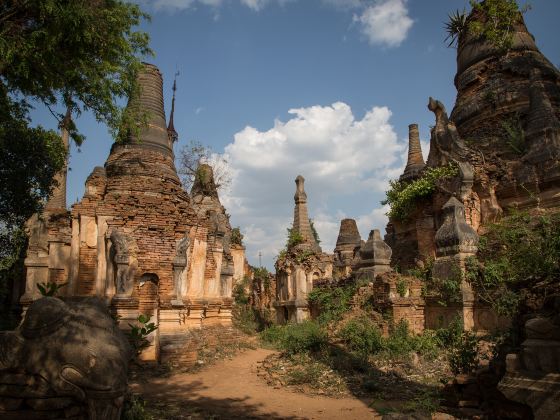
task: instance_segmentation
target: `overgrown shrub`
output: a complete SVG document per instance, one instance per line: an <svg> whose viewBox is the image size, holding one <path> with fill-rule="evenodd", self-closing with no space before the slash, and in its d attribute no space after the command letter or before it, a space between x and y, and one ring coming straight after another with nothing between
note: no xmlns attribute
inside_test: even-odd
<svg viewBox="0 0 560 420"><path fill-rule="evenodd" d="M560 277L560 213L549 215L531 214L525 213L515 213L488 227L486 233L480 238L478 258L472 257L466 261L466 279L473 285L479 298L488 303L501 315L515 316L519 308L525 305L540 305L547 296L560 292L558 281ZM533 310L540 309L536 306Z"/></svg>
<svg viewBox="0 0 560 420"><path fill-rule="evenodd" d="M248 276L246 276L233 287L232 294L235 304L240 305L247 305L249 302L249 296L246 290L248 285L251 280Z"/></svg>
<svg viewBox="0 0 560 420"><path fill-rule="evenodd" d="M376 324L367 317L361 317L352 319L345 323L338 333L339 336L351 350L357 353L362 357L367 357L367 355L376 353L383 348L383 340L380 332Z"/></svg>
<svg viewBox="0 0 560 420"><path fill-rule="evenodd" d="M405 297L408 290L408 284L406 280L400 277L399 278L396 283L396 290L399 296L401 297Z"/></svg>
<svg viewBox="0 0 560 420"><path fill-rule="evenodd" d="M243 332L247 334L253 334L259 330L259 324L257 318L255 314L255 310L248 305L236 305L232 312L232 322L234 326Z"/></svg>
<svg viewBox="0 0 560 420"><path fill-rule="evenodd" d="M285 334L281 344L283 349L289 354L293 354L310 351L318 351L324 348L327 344L327 334L323 327L313 321L305 321L299 324L288 324L285 328Z"/></svg>
<svg viewBox="0 0 560 420"><path fill-rule="evenodd" d="M478 365L478 341L476 335L469 331L463 331L458 341L450 348L448 356L451 370L454 374L467 373L471 373Z"/></svg>
<svg viewBox="0 0 560 420"><path fill-rule="evenodd" d="M436 336L441 345L445 348L450 348L459 344L460 342L463 331L463 322L457 315L449 324L446 328L440 328L435 331Z"/></svg>
<svg viewBox="0 0 560 420"><path fill-rule="evenodd" d="M350 285L330 287L332 286L318 287L314 288L308 295L308 301L312 304L318 306L320 313L317 319L319 323L324 324L334 321L340 320L343 314L350 310L352 299L359 285L357 284L350 284Z"/></svg>
<svg viewBox="0 0 560 420"><path fill-rule="evenodd" d="M410 334L408 322L404 319L402 319L391 329L389 336L385 339L384 350L389 356L398 356L409 353L416 350L415 348L414 337Z"/></svg>
<svg viewBox="0 0 560 420"><path fill-rule="evenodd" d="M284 326L272 326L264 330L260 336L262 340L273 345L291 355L312 351L319 351L326 347L328 341L327 334L323 327L316 322L308 320L298 324L288 324Z"/></svg>
<svg viewBox="0 0 560 420"><path fill-rule="evenodd" d="M265 329L260 333L260 339L266 343L278 346L283 342L285 334L285 326L277 325L272 325Z"/></svg>

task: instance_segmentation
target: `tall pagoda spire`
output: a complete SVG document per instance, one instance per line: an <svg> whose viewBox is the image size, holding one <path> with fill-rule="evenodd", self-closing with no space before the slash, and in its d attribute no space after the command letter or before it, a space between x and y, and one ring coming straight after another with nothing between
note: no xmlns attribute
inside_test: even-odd
<svg viewBox="0 0 560 420"><path fill-rule="evenodd" d="M409 124L409 143L407 164L405 168L404 172L401 176L400 180L409 180L417 177L420 172L424 169L425 165L423 158L419 136L418 125L416 124Z"/></svg>
<svg viewBox="0 0 560 420"><path fill-rule="evenodd" d="M172 90L173 90L172 102L172 106L170 114L169 121L167 128L168 135L170 140L172 144L178 140L178 134L175 129L173 120L174 116L175 101L176 89L176 81L177 77L180 73L177 71L175 74L175 76Z"/></svg>
<svg viewBox="0 0 560 420"><path fill-rule="evenodd" d="M307 195L304 188L304 183L305 179L300 175L298 175L295 181L296 185L296 192L294 196L295 203L294 214L294 219L292 228L302 236L303 240L302 246L310 249L316 253L320 253L321 249L314 236L312 231L307 208Z"/></svg>

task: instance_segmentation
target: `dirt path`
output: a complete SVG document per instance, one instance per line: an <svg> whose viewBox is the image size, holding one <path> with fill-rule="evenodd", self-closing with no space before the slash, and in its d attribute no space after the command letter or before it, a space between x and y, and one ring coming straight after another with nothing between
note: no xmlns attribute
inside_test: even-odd
<svg viewBox="0 0 560 420"><path fill-rule="evenodd" d="M379 418L373 410L368 407L366 402L352 397L338 399L323 397L311 396L282 389L275 389L267 385L263 379L257 376L257 364L274 351L259 348L255 350L249 350L237 355L232 359L219 362L201 372L177 374L166 378L154 378L143 384L132 384L133 390L140 393L150 406L154 404L160 408L161 414L173 419L186 418L239 419L331 419L358 420Z"/></svg>

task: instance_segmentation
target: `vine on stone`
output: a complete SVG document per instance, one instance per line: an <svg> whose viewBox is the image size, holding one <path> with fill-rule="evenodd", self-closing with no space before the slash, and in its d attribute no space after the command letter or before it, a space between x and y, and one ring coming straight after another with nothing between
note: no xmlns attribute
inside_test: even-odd
<svg viewBox="0 0 560 420"><path fill-rule="evenodd" d="M406 220L414 209L416 202L421 199L429 197L435 190L437 181L441 179L457 176L459 172L457 165L451 163L445 166L429 168L417 179L410 182L406 182L395 180L390 180L390 188L386 193L386 199L381 202L382 205L390 204L390 211L386 214L391 219L402 221Z"/></svg>

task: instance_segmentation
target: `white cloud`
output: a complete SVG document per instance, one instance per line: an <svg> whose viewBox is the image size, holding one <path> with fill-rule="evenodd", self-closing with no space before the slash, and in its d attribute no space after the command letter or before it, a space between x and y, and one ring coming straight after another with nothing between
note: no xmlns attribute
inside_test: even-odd
<svg viewBox="0 0 560 420"><path fill-rule="evenodd" d="M336 241L340 220L347 215L361 220L363 225L377 223L376 227L383 229L385 223L381 216L387 211L371 211L378 207L389 178L397 177L402 169L406 143L399 140L390 122L391 112L387 107L373 107L360 119L355 116L349 106L341 101L328 106L314 106L289 110L291 118L286 121L276 120L270 129L263 131L248 126L234 135L233 142L224 148L234 176L230 189L221 199L231 216L233 225L240 225L244 233L248 256L253 264L258 262L255 256L262 252L264 262L270 267L274 257L286 242L286 228L291 225L294 205L295 178L299 173L305 177L309 211L322 241L321 245L326 252L332 252ZM361 233L367 236L370 226Z"/></svg>
<svg viewBox="0 0 560 420"><path fill-rule="evenodd" d="M220 7L225 0L157 0L153 1L145 0L140 1L151 6L157 10L161 9L176 10L181 10L188 9L194 7L198 4L205 6L216 7Z"/></svg>
<svg viewBox="0 0 560 420"><path fill-rule="evenodd" d="M240 0L242 4L243 4L251 9L255 11L258 11L265 7L268 2L268 0Z"/></svg>
<svg viewBox="0 0 560 420"><path fill-rule="evenodd" d="M363 240L367 240L369 233L372 229L379 229L383 238L385 233L384 229L388 221L386 214L389 210L389 206L384 206L373 209L370 213L363 215L359 216L356 221L361 236Z"/></svg>
<svg viewBox="0 0 560 420"><path fill-rule="evenodd" d="M409 16L407 6L407 0L373 0L373 3L360 0L321 0L323 4L342 11L353 9L357 12L352 19L359 25L361 31L366 37L370 44L391 47L398 47L406 38L408 33L414 22ZM220 18L219 8L227 3L235 3L240 4L256 12L260 11L270 4L276 3L281 5L304 0L135 0L156 10L182 10L193 9L199 6L206 6L213 7L216 13L214 17L216 21Z"/></svg>
<svg viewBox="0 0 560 420"><path fill-rule="evenodd" d="M377 0L374 4L365 8L361 14L354 16L354 20L360 24L362 31L372 45L381 45L389 47L397 47L405 40L409 31L413 24L413 20L408 16L407 0Z"/></svg>

